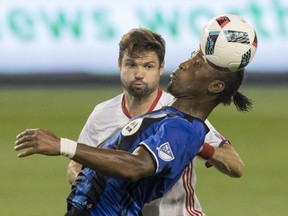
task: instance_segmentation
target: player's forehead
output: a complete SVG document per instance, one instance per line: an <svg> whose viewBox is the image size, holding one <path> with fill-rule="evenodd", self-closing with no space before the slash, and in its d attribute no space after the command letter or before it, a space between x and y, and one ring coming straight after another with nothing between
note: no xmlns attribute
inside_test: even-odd
<svg viewBox="0 0 288 216"><path fill-rule="evenodd" d="M196 50L191 53L191 58L194 59L200 59L204 61L206 61L206 59L203 54L201 50L199 49L200 50Z"/></svg>
<svg viewBox="0 0 288 216"><path fill-rule="evenodd" d="M137 52L130 54L126 52L124 53L122 61L129 61L140 62L138 61L145 62L159 62L158 56L157 56L156 52L152 51L146 51L142 52Z"/></svg>

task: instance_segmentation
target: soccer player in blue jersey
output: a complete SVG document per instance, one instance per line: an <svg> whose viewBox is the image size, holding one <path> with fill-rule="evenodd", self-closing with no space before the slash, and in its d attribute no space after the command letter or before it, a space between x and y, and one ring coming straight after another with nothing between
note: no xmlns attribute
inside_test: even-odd
<svg viewBox="0 0 288 216"><path fill-rule="evenodd" d="M160 77L163 72L165 63L165 42L161 35L144 28L134 28L122 36L119 45L119 50L118 65L123 91L122 93L108 100L96 105L86 122L81 132L77 142L96 147L106 139L116 128L125 124L132 118L157 110L165 106L169 106L174 101L174 97L170 94L162 90L159 86ZM177 215L190 216L205 216L196 194L196 157L184 171L181 177L175 185L164 196L145 205L142 210L143 216L173 216ZM229 141L220 134L206 118L205 123L209 128L209 132L206 136L202 150L198 155L203 165L210 167L211 165L219 171L232 177L241 177L243 170L243 164L240 157L231 145ZM70 183L72 184L82 168L82 165L71 159L67 171L67 175Z"/></svg>
<svg viewBox="0 0 288 216"><path fill-rule="evenodd" d="M109 138L101 144L101 148L97 148L78 143L68 139L60 138L48 131L41 129L28 129L17 136L15 151L24 150L18 157L24 157L34 154L40 154L52 156L59 155L67 156L85 167L78 176L67 199L68 207L67 216L86 215L141 215L141 210L144 204L160 197L172 187L180 177L183 171L201 149L207 130L204 121L218 104L228 105L233 101L239 111L249 110L252 102L238 91L244 76L244 70L233 72L214 68L208 64L201 51L195 51L189 59L181 63L178 69L173 72L167 89L176 99L170 107L165 107L149 114L134 118L126 125L118 130Z"/></svg>

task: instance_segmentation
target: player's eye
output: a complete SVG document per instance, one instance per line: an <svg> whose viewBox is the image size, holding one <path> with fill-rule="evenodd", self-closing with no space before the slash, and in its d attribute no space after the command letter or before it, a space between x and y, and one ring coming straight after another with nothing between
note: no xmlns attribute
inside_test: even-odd
<svg viewBox="0 0 288 216"><path fill-rule="evenodd" d="M200 58L196 58L195 60L194 58L194 66L197 67L201 67L203 63Z"/></svg>
<svg viewBox="0 0 288 216"><path fill-rule="evenodd" d="M155 66L151 64L149 64L144 67L148 69L153 69Z"/></svg>
<svg viewBox="0 0 288 216"><path fill-rule="evenodd" d="M130 68L131 68L135 67L135 63L131 62L126 62L125 65Z"/></svg>

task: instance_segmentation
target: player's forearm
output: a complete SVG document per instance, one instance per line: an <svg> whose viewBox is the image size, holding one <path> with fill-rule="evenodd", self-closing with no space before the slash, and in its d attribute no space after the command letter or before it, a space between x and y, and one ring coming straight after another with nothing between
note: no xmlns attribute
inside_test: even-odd
<svg viewBox="0 0 288 216"><path fill-rule="evenodd" d="M82 144L78 144L76 152L72 159L77 162L82 164L84 167L88 167L98 172L111 177L118 178L128 181L136 181L148 175L152 174L154 170L146 166L145 160L139 159L138 155L134 155L124 151L116 150L104 149L92 147Z"/></svg>
<svg viewBox="0 0 288 216"><path fill-rule="evenodd" d="M49 131L42 129L28 129L17 135L14 149L17 151L24 150L16 156L23 158L35 154L41 154L49 156L53 156L62 155L70 158L86 167L90 167L98 172L109 176L123 179L129 181L135 181L139 179L152 174L155 170L155 164L149 152L143 147L139 147L131 154L127 152L108 149L97 148L77 143L68 139L58 137Z"/></svg>
<svg viewBox="0 0 288 216"><path fill-rule="evenodd" d="M208 161L211 164L218 170L223 173L226 174L231 177L240 177L243 175L244 165L240 157L231 145L227 144L224 144L223 146L215 148L215 151L213 155Z"/></svg>

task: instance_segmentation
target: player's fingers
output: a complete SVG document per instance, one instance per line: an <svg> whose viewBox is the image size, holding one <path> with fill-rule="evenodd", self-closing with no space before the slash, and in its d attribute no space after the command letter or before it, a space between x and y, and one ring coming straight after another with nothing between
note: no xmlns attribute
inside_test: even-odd
<svg viewBox="0 0 288 216"><path fill-rule="evenodd" d="M24 136L28 133L29 133L29 129L26 129L26 130L18 134L16 137L18 139Z"/></svg>
<svg viewBox="0 0 288 216"><path fill-rule="evenodd" d="M31 135L35 134L36 133L38 129L26 129L26 130L18 134L16 137L18 139L24 136Z"/></svg>
<svg viewBox="0 0 288 216"><path fill-rule="evenodd" d="M19 138L15 141L15 145L19 145L26 142L31 141L35 139L35 136L33 135L25 135Z"/></svg>
<svg viewBox="0 0 288 216"><path fill-rule="evenodd" d="M22 152L18 154L17 155L18 158L21 158L29 156L34 154L35 152L33 148L31 149L30 149L24 152Z"/></svg>
<svg viewBox="0 0 288 216"><path fill-rule="evenodd" d="M16 144L16 146L14 148L15 151L17 151L28 148L32 148L37 144L33 141L26 141L28 142L24 142Z"/></svg>

